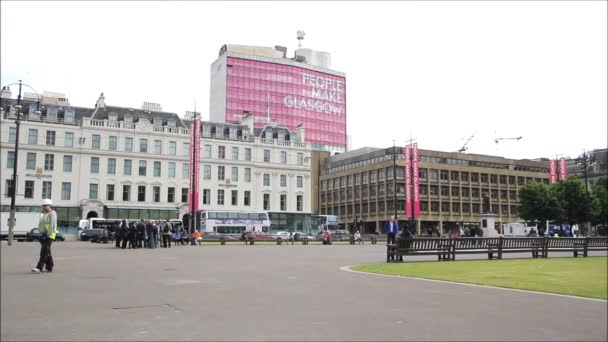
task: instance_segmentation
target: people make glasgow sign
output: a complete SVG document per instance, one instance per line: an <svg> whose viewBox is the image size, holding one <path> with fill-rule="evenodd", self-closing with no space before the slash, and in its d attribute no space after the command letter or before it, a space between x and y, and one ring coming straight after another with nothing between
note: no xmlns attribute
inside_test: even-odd
<svg viewBox="0 0 608 342"><path fill-rule="evenodd" d="M310 92L310 96L302 97L294 95L289 95L284 97L284 104L289 108L293 108L330 114L342 115L345 101L344 90L344 81L304 73L302 76L302 83Z"/></svg>

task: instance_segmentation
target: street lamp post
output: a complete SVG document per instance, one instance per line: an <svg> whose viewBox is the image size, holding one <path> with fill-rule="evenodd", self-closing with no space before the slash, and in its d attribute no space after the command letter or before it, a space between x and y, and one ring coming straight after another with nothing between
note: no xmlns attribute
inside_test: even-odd
<svg viewBox="0 0 608 342"><path fill-rule="evenodd" d="M397 156L396 152L395 141L393 140L393 170L393 193L394 213L394 217L397 222L397 226L398 224L398 214L397 199L397 195L396 174L396 162Z"/></svg>
<svg viewBox="0 0 608 342"><path fill-rule="evenodd" d="M194 144L190 147L192 154L191 172L190 176L192 180L192 186L195 186L196 174L196 150L195 146L200 142L193 140ZM194 211L194 203L196 199L195 189L191 189L191 205L192 211L190 214L190 234L194 233L195 225L195 218L196 214ZM192 120L196 126L197 124L197 120L198 114L195 107ZM197 128L193 126L196 133ZM192 131L191 134L195 134Z"/></svg>
<svg viewBox="0 0 608 342"><path fill-rule="evenodd" d="M36 114L40 115L40 98L37 92L30 86L23 83L19 79L19 91L17 99L17 105L15 106L16 112L16 118L15 122L16 126L15 142L15 146L13 168L12 183L11 200L9 221L8 228L8 245L12 245L15 222L16 200L16 195L18 183L17 175L19 140L22 107L21 100L21 96L22 86L26 86L35 92L37 96L37 107ZM9 85L5 87L9 87L15 83Z"/></svg>

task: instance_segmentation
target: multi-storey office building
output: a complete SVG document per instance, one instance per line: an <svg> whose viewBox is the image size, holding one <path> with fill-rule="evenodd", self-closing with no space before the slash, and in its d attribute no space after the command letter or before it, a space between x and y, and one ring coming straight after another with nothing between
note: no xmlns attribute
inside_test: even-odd
<svg viewBox="0 0 608 342"><path fill-rule="evenodd" d="M518 189L528 182L539 181L548 183L548 164L544 162L536 162L528 160L513 160L500 157L423 150L419 150L419 163L421 215L417 222L418 230L431 226L438 227L444 231L456 228L459 223L480 223L483 201L483 194L488 193L491 199L491 212L497 215L497 224L519 221L518 212ZM351 229L355 221L366 232L382 231L382 226L395 212L395 199L400 223L405 223L405 202L404 157L402 148L396 149L396 197L393 185L393 147L385 149L365 148L330 157L322 162L319 193L320 214L337 214L341 224Z"/></svg>
<svg viewBox="0 0 608 342"><path fill-rule="evenodd" d="M190 172L190 138L189 125L176 114L160 111L160 106L148 103L142 109L108 106L102 93L94 109L43 103L41 116L35 116L36 102L23 101L24 115L20 130L17 193L17 211L39 211L41 199L50 197L56 205L61 227L75 227L81 218L95 217L137 219L144 218L182 218L187 212L188 191ZM199 202L200 209L262 211L269 212L275 226L303 230L306 215L310 213L310 144L303 143L304 131L301 127L295 132L276 125L254 128L252 118L244 118L243 124L202 123ZM1 131L0 152L2 156L0 192L4 198L1 209L5 212L9 211L16 128L14 121L16 100L3 97L1 107Z"/></svg>

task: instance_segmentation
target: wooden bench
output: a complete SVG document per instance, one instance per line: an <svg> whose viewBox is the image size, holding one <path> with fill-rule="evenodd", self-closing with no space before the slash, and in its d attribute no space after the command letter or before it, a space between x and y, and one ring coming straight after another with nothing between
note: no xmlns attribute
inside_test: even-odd
<svg viewBox="0 0 608 342"><path fill-rule="evenodd" d="M532 237L528 238L500 238L501 242L498 258L502 260L502 253L509 253L528 252L532 253L532 258L545 257L544 251L544 247L546 243L546 238L540 237Z"/></svg>
<svg viewBox="0 0 608 342"><path fill-rule="evenodd" d="M588 238L557 237L555 238L547 238L547 241L544 253L546 258L549 251L554 252L572 252L574 257L578 257L579 252L584 257L588 256Z"/></svg>
<svg viewBox="0 0 608 342"><path fill-rule="evenodd" d="M500 259L499 248L500 250L500 238L468 238L452 238L453 242L453 246L451 252L452 253L451 260L455 260L455 254L488 254L488 259L493 259L494 253L497 253Z"/></svg>
<svg viewBox="0 0 608 342"><path fill-rule="evenodd" d="M450 252L452 248L453 239L433 238L403 238L397 237L397 244L387 244L387 262L392 259L394 261L403 261L403 256L410 255L437 255L438 260L450 260Z"/></svg>
<svg viewBox="0 0 608 342"><path fill-rule="evenodd" d="M608 238L606 237L588 237L586 238L587 242L587 251L604 251L608 250ZM584 254L585 258L588 254Z"/></svg>

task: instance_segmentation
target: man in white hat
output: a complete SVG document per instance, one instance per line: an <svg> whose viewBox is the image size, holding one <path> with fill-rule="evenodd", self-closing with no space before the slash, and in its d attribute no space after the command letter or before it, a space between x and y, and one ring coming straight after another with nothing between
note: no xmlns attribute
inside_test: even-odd
<svg viewBox="0 0 608 342"><path fill-rule="evenodd" d="M37 273L42 272L43 268L46 267L46 272L52 272L53 267L54 265L51 253L51 245L55 238L58 230L57 227L57 214L52 208L52 201L49 199L43 199L42 204L42 209L43 211L41 215L38 227L38 231L40 232L40 236L39 240L41 244L40 257L36 267L32 268L32 272Z"/></svg>

